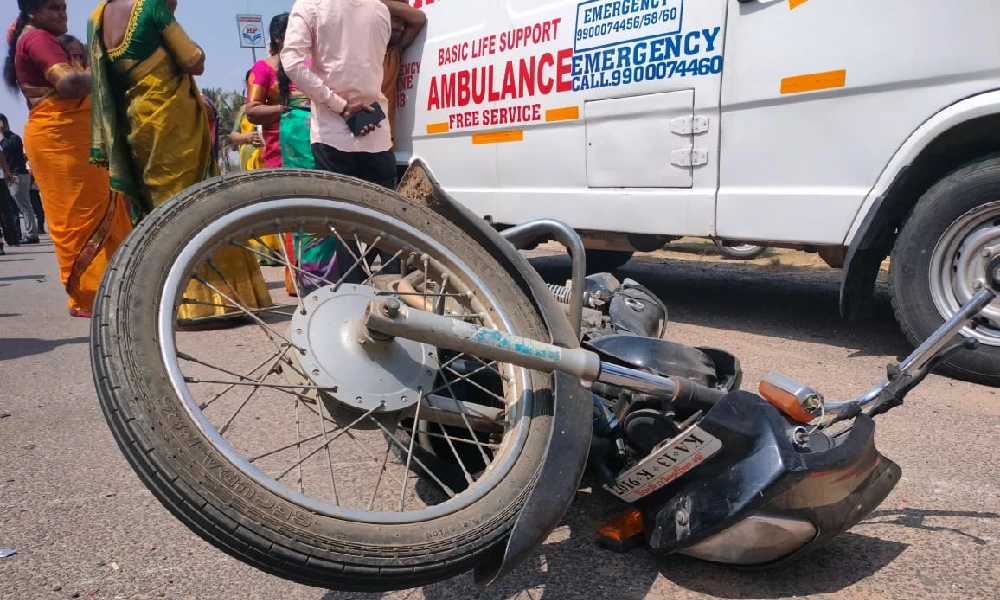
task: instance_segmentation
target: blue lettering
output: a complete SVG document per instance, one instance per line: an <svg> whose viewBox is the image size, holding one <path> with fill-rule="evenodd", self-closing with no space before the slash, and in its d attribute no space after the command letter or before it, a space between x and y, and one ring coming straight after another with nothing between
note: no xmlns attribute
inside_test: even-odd
<svg viewBox="0 0 1000 600"><path fill-rule="evenodd" d="M713 29L715 30L705 29L704 28L703 32L707 47L706 50L707 52L711 52L715 51L715 42L718 36L721 31L721 27L717 27Z"/></svg>
<svg viewBox="0 0 1000 600"><path fill-rule="evenodd" d="M607 49L602 52L603 60L602 64L601 71L609 70L615 68L615 54L614 49Z"/></svg>
<svg viewBox="0 0 1000 600"><path fill-rule="evenodd" d="M589 73L599 71L601 70L600 62L600 58L601 58L599 53L594 52L586 55L586 65L585 72Z"/></svg>
<svg viewBox="0 0 1000 600"><path fill-rule="evenodd" d="M664 50L665 40L661 38L662 39L656 39L650 42L650 61L657 62L665 60Z"/></svg>
<svg viewBox="0 0 1000 600"><path fill-rule="evenodd" d="M700 43L701 31L691 31L685 37L685 53L688 55L694 55L700 53ZM691 44L693 40L695 43Z"/></svg>
<svg viewBox="0 0 1000 600"><path fill-rule="evenodd" d="M578 54L577 54L572 57L572 69L571 74L574 78L580 76L583 72L583 63L584 57Z"/></svg>
<svg viewBox="0 0 1000 600"><path fill-rule="evenodd" d="M633 52L633 59L634 64L639 65L644 65L647 61L647 42L640 42L635 45Z"/></svg>
<svg viewBox="0 0 1000 600"><path fill-rule="evenodd" d="M666 46L666 53L665 58L667 59L681 57L681 35L665 37L663 40Z"/></svg>
<svg viewBox="0 0 1000 600"><path fill-rule="evenodd" d="M618 66L630 66L630 48L626 46L618 47Z"/></svg>

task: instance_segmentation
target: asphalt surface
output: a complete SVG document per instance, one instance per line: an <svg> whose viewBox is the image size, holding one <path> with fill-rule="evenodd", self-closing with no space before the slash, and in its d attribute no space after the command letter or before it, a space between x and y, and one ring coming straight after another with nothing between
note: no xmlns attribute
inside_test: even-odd
<svg viewBox="0 0 1000 600"><path fill-rule="evenodd" d="M595 529L620 508L604 496L582 490L565 521L533 559L492 589L476 589L468 575L422 589L383 595L348 594L298 586L260 573L218 552L179 524L141 485L120 454L100 412L92 384L87 350L89 322L68 317L50 243L13 249L0 259L0 547L15 547L17 554L0 560L0 599L113 598L345 600L404 599L530 599L605 598L628 600L679 598L894 598L910 599L997 598L1000 580L1000 399L992 389L934 376L912 395L905 406L880 420L879 448L903 467L903 480L884 505L873 515L818 554L789 567L763 573L746 573L682 558L658 558L640 549L621 556L595 547ZM831 397L853 396L879 380L887 363L910 350L893 323L883 297L876 317L860 324L845 324L836 316L837 274L809 267L738 266L728 263L694 263L662 258L632 263L622 272L653 287L671 307L671 337L679 342L728 348L743 360L746 388L775 367L813 384ZM544 274L558 281L569 273L564 258L545 258L538 262Z"/></svg>

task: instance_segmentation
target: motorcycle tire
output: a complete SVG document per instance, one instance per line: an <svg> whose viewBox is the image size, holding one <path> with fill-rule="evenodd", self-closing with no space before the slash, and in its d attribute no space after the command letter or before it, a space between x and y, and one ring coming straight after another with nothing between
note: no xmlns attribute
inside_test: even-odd
<svg viewBox="0 0 1000 600"><path fill-rule="evenodd" d="M269 217L280 214L273 207L304 198L334 209L376 215L388 225L425 234L484 282L495 309L504 313L512 333L537 339L549 339L542 317L523 289L489 253L453 223L426 207L408 201L393 191L345 177L312 171L270 170L216 178L180 193L144 219L113 257L99 290L93 316L91 355L94 379L103 413L120 449L142 482L173 515L208 542L241 561L263 571L301 584L347 591L378 592L423 586L465 572L502 548L531 489L550 439L552 376L524 370L522 397L533 398L519 419L526 433L497 476L462 503L447 506L449 513L407 522L371 523L325 514L257 482L215 444L173 384L157 331L175 315L158 316L170 270L196 235L245 211L270 210Z"/></svg>

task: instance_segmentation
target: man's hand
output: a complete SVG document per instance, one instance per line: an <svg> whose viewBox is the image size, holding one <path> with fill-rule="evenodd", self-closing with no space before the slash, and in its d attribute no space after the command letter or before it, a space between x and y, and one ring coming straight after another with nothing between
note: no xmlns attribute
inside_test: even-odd
<svg viewBox="0 0 1000 600"><path fill-rule="evenodd" d="M375 131L381 127L381 123L377 123L379 124L374 124L366 126L358 135L357 137L363 137Z"/></svg>
<svg viewBox="0 0 1000 600"><path fill-rule="evenodd" d="M13 175L9 169L4 168L3 173L4 183L9 186L15 185L15 180Z"/></svg>
<svg viewBox="0 0 1000 600"><path fill-rule="evenodd" d="M374 112L374 108L369 105L359 101L349 101L341 115L345 120L362 111L369 112Z"/></svg>

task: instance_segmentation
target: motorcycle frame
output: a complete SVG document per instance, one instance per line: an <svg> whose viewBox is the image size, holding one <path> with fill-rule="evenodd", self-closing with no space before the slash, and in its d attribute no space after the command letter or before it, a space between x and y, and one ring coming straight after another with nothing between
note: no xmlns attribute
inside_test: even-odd
<svg viewBox="0 0 1000 600"><path fill-rule="evenodd" d="M367 329L383 336L399 337L555 375L556 380L552 432L553 436L534 487L514 527L503 555L490 556L475 570L476 582L485 586L508 574L540 545L565 514L582 477L592 433L592 397L587 388L595 382L607 383L674 402L682 390L690 394L691 383L602 361L596 353L579 347L586 269L585 254L581 237L567 224L554 220L531 221L498 234L489 224L449 197L418 158L405 173L398 191L406 198L426 205L455 222L497 256L510 273L526 285L553 337L550 343L483 328L459 320L409 308L392 297L372 300L364 319ZM919 380L960 333L1000 292L1000 257L987 264L983 287L909 356L891 370L885 382L849 401L824 403L824 417L819 425L859 415L862 407L873 404L872 412L909 389L908 384ZM549 235L568 249L572 262L570 309L568 319L537 272L518 251Z"/></svg>

